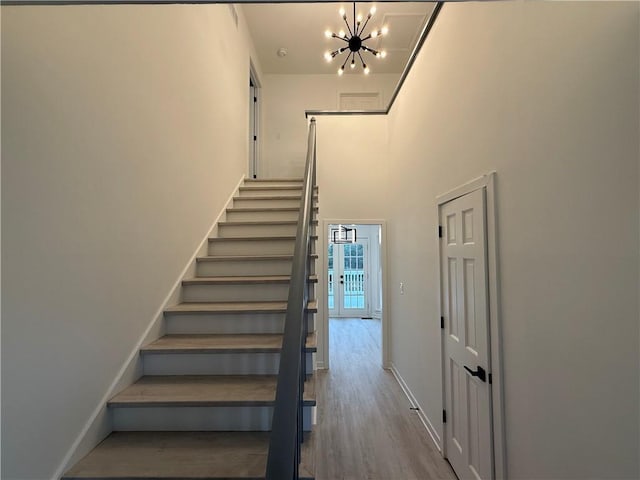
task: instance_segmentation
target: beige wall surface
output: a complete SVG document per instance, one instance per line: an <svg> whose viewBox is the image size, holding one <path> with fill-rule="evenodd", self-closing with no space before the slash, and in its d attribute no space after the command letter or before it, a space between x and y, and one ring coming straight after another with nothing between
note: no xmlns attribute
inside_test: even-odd
<svg viewBox="0 0 640 480"><path fill-rule="evenodd" d="M339 94L344 93L380 92L381 108L385 108L395 88L398 78L395 74L364 75L346 74L340 77L336 74L326 75L263 75L263 120L262 151L260 171L261 175L267 178L291 177L302 176L306 155L307 121L304 115L305 110L337 110L339 106ZM348 132L336 132L335 142L349 142Z"/></svg>
<svg viewBox="0 0 640 480"><path fill-rule="evenodd" d="M436 196L494 169L497 173L497 214L506 415L506 437L509 478L638 478L638 202L639 4L634 2L478 2L445 5L389 117L390 186L389 241L393 361L440 432L441 392L440 333L437 322ZM405 282L405 296L396 294L398 282Z"/></svg>
<svg viewBox="0 0 640 480"><path fill-rule="evenodd" d="M387 120L388 148L378 144L378 137L364 134L374 120L363 116L318 120L318 166L321 185L321 218L342 208L368 217L387 217L387 272L391 330L391 360L442 438L442 410L437 247L437 196L491 171L497 171L498 264L501 287L502 348L504 367L507 473L509 478L637 478L639 474L639 279L640 41L640 6L635 2L475 2L445 5ZM327 174L340 171L339 148L354 155L350 160L363 170L363 183L352 191L332 182L343 179ZM358 148L331 137L344 129L355 142L368 138L372 145ZM366 164L371 149L384 152L382 158ZM399 295L399 282L404 283L404 295Z"/></svg>
<svg viewBox="0 0 640 480"><path fill-rule="evenodd" d="M247 168L249 41L242 22L236 28L227 5L213 6L138 6L2 7L2 276L5 280L2 292L2 479L43 479L52 477L82 430L233 189Z"/></svg>

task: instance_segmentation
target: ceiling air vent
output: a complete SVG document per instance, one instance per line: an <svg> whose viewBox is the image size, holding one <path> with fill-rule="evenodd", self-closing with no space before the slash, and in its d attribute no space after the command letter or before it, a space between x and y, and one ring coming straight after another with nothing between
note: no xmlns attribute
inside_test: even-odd
<svg viewBox="0 0 640 480"><path fill-rule="evenodd" d="M344 93L340 93L339 100L339 110L375 110L380 109L380 96L379 92L358 92L350 93L346 92Z"/></svg>

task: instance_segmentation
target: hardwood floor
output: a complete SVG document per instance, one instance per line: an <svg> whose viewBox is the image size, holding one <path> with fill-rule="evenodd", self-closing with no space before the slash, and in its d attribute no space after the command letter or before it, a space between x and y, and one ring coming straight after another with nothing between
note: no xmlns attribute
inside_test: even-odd
<svg viewBox="0 0 640 480"><path fill-rule="evenodd" d="M317 386L319 421L314 434L316 446L316 480L323 480L448 480L457 479L450 466L441 456L415 413L409 410L409 402L392 374L382 369L380 365L380 322L376 320L346 319L330 319L330 371L318 371Z"/></svg>

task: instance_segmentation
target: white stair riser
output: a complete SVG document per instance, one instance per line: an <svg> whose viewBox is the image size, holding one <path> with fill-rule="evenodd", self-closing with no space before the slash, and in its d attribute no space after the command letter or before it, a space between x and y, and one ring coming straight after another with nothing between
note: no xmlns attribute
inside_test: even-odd
<svg viewBox="0 0 640 480"><path fill-rule="evenodd" d="M280 353L213 353L191 354L155 354L143 354L143 361L144 375L278 375ZM306 374L313 374L313 363L312 352L306 352Z"/></svg>
<svg viewBox="0 0 640 480"><path fill-rule="evenodd" d="M273 283L257 284L215 285L183 285L182 292L182 298L184 302L221 302L244 301L286 301L288 297L289 286L289 282L277 284Z"/></svg>
<svg viewBox="0 0 640 480"><path fill-rule="evenodd" d="M297 210L291 211L272 211L244 212L231 209L226 212L226 221L272 221L270 220L279 221L297 221L299 213Z"/></svg>
<svg viewBox="0 0 640 480"><path fill-rule="evenodd" d="M258 225L231 225L227 224L218 226L218 237L234 237L249 236L254 237L274 235L296 235L297 224L273 225L268 224Z"/></svg>
<svg viewBox="0 0 640 480"><path fill-rule="evenodd" d="M256 187L284 186L292 186L303 187L303 180L288 180L270 181L266 181L258 179L257 180L253 180L245 182L243 186Z"/></svg>
<svg viewBox="0 0 640 480"><path fill-rule="evenodd" d="M267 186L253 187L248 188L240 187L239 193L241 197L268 196L301 196L302 190L301 186L289 186L285 189L281 188L271 188Z"/></svg>
<svg viewBox="0 0 640 480"><path fill-rule="evenodd" d="M299 208L300 204L300 197L295 197L283 199L267 199L247 197L235 197L233 200L233 207L246 208L273 208L294 207Z"/></svg>
<svg viewBox="0 0 640 480"><path fill-rule="evenodd" d="M197 262L196 276L231 276L235 275L239 276L246 275L290 275L292 266L291 260L261 260L257 261L226 261L204 262Z"/></svg>
<svg viewBox="0 0 640 480"><path fill-rule="evenodd" d="M269 431L271 427L271 421L273 410L272 406L248 407L235 406L237 407L134 407L112 408L113 430L118 431ZM305 431L310 431L312 426L313 406L304 406L303 411L303 423Z"/></svg>
<svg viewBox="0 0 640 480"><path fill-rule="evenodd" d="M269 314L165 314L167 333L172 334L195 334L200 333L204 334L277 333L283 332L285 313ZM308 315L308 331L315 331L314 315Z"/></svg>
<svg viewBox="0 0 640 480"><path fill-rule="evenodd" d="M220 241L210 242L208 251L209 255L257 255L262 254L266 255L273 254L285 254L289 255L293 254L295 240L291 239L285 240L246 240Z"/></svg>

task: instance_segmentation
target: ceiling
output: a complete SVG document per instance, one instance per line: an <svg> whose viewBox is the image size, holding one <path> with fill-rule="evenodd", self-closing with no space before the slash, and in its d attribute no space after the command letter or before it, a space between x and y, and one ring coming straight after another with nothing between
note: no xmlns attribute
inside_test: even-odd
<svg viewBox="0 0 640 480"><path fill-rule="evenodd" d="M341 6L346 10L348 20L352 23L353 3L283 3L277 4L244 4L240 7L244 12L263 73L271 74L334 74L347 56L345 52L329 63L323 58L324 52L346 45L341 40L325 37L324 32L328 29L336 33L346 27L338 12ZM425 22L435 6L433 2L390 2L386 3L356 3L356 12L366 16L372 5L376 6L377 11L370 21L366 31L386 25L389 29L388 35L366 41L366 45L377 50L383 49L387 51L386 59L377 59L367 53L365 59L373 74L378 73L401 74ZM287 50L286 56L281 57L276 54L281 47ZM354 73L362 73L361 68L355 68ZM351 72L347 67L345 73Z"/></svg>

